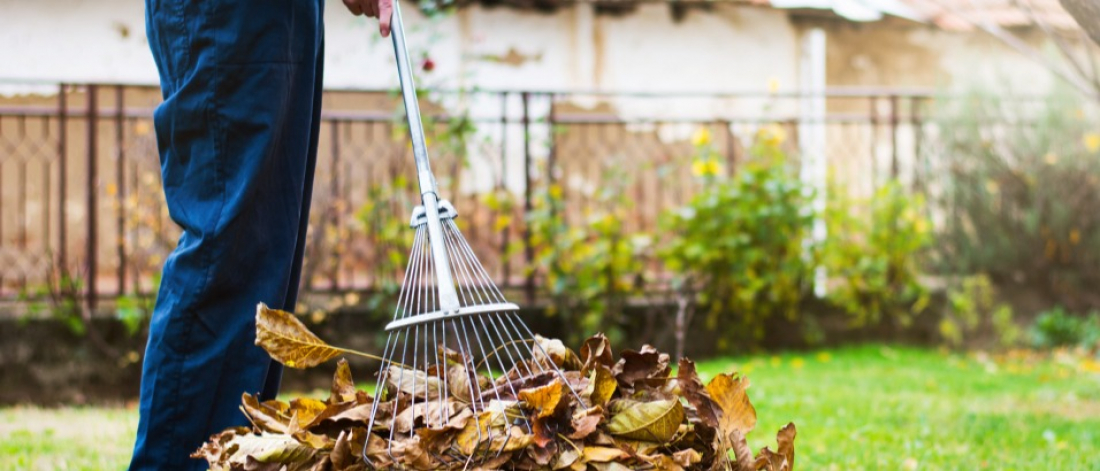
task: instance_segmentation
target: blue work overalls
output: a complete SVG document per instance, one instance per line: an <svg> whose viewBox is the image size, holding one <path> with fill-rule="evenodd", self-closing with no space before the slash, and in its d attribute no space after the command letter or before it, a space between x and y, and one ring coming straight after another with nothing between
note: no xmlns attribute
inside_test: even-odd
<svg viewBox="0 0 1100 471"><path fill-rule="evenodd" d="M278 390L282 368L255 344L255 310L258 302L285 309L295 308L311 197L321 103L323 49L322 0L146 0L147 36L159 71L164 101L153 114L165 194L171 218L184 230L177 247L167 259L151 323L140 392L140 418L131 470L207 469L205 462L187 457L214 433L248 422L238 409L244 391L272 399Z"/></svg>

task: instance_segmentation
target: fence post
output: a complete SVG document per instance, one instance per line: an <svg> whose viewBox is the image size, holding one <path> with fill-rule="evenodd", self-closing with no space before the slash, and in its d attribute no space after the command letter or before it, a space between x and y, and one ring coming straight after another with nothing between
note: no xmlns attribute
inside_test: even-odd
<svg viewBox="0 0 1100 471"><path fill-rule="evenodd" d="M332 118L329 122L330 132L330 158L331 162L330 173L332 177L329 210L333 216L331 222L339 235L341 225L341 215L343 207L349 203L340 201L340 171L339 164L340 150L339 127L340 121ZM338 252L333 260L330 276L330 288L336 292L340 287L339 275L342 261L346 253ZM337 240L342 239L338 234ZM307 282L312 284L312 280Z"/></svg>
<svg viewBox="0 0 1100 471"><path fill-rule="evenodd" d="M59 231L59 240L58 259L60 267L64 267L67 262L66 206L67 184L67 160L66 156L67 144L67 116L66 85L61 83L58 90L58 124L59 128L58 141L59 181L58 225Z"/></svg>
<svg viewBox="0 0 1100 471"><path fill-rule="evenodd" d="M898 177L899 173L898 138L899 116L899 98L897 94L890 94L890 121L891 143L891 176L895 181Z"/></svg>
<svg viewBox="0 0 1100 471"><path fill-rule="evenodd" d="M97 219L96 189L97 177L96 159L97 155L97 120L98 114L97 85L87 85L86 89L87 97L87 128L87 171L86 198L87 204L86 229L87 233L86 246L86 275L87 279L86 296L86 305L89 315L94 314L96 303L96 274L97 262L96 251L97 239L96 235Z"/></svg>
<svg viewBox="0 0 1100 471"><path fill-rule="evenodd" d="M535 294L534 253L530 224L525 221L532 210L532 188L531 167L532 161L530 135L530 112L529 108L530 92L524 91L522 95L522 121L524 140L524 179L525 183L524 194L524 233L525 261L527 269L525 284L526 301L529 305L533 303Z"/></svg>
<svg viewBox="0 0 1100 471"><path fill-rule="evenodd" d="M500 172L497 184L498 190L508 191L506 186L507 160L508 106L507 100L509 96L508 92L500 92L501 101L500 122L501 135L500 152ZM503 282L503 286L511 286L510 271L510 265L508 257L503 256L507 251L510 240L511 223L501 229L500 262ZM513 214L508 215L510 218L514 213L514 207L512 208ZM495 215L499 218L499 213Z"/></svg>
<svg viewBox="0 0 1100 471"><path fill-rule="evenodd" d="M923 178L922 174L923 168L923 158L921 146L923 135L923 127L921 123L922 118L920 114L921 97L913 96L910 100L910 117L914 141L913 147L914 151L913 162L913 185L912 187L914 191L923 191Z"/></svg>
<svg viewBox="0 0 1100 471"><path fill-rule="evenodd" d="M125 237L125 220L124 216L125 210L125 155L124 126L125 122L124 109L124 85L116 85L116 112L115 117L116 137L116 201L118 206L116 223L118 231L116 245L119 264L117 272L117 295L122 296L125 292L126 270Z"/></svg>

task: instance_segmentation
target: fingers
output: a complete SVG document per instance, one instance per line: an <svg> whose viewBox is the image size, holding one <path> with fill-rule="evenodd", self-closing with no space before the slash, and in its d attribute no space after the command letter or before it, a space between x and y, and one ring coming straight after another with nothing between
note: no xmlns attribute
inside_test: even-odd
<svg viewBox="0 0 1100 471"><path fill-rule="evenodd" d="M358 0L342 0L346 8L354 15L358 16L364 14Z"/></svg>
<svg viewBox="0 0 1100 471"><path fill-rule="evenodd" d="M378 17L378 11L376 1L378 0L359 0L362 9L365 15L369 17Z"/></svg>
<svg viewBox="0 0 1100 471"><path fill-rule="evenodd" d="M378 13L380 33L382 37L387 37L390 33L390 29L393 10L393 0L376 0L377 2Z"/></svg>
<svg viewBox="0 0 1100 471"><path fill-rule="evenodd" d="M347 9L353 14L358 16L363 15L370 17L375 17L379 19L379 29L381 36L388 37L391 29L391 21L393 10L393 0L342 0Z"/></svg>

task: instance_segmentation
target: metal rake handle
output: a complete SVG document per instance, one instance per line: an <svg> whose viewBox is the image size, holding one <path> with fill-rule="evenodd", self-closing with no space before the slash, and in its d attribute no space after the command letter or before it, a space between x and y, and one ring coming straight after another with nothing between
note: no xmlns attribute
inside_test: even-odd
<svg viewBox="0 0 1100 471"><path fill-rule="evenodd" d="M398 72L418 177L422 200L426 213L431 252L435 267L437 286L441 310L446 314L457 314L460 305L448 260L442 226L439 214L439 199L438 190L429 162L424 131L419 108L413 76L410 68L399 1L393 0L393 8L391 24L391 32Z"/></svg>

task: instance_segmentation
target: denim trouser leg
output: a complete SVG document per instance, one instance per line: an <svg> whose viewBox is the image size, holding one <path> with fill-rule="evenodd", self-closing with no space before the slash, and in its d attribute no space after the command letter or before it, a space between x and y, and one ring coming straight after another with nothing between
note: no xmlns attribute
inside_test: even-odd
<svg viewBox="0 0 1100 471"><path fill-rule="evenodd" d="M255 305L260 302L292 310L297 296L312 187L321 103L322 19L323 0L146 0L147 35L160 74L164 101L154 113L165 195L171 217L184 230L177 247L166 261L151 325L142 378L138 435L130 468L163 470L206 469L205 463L187 458L210 435L229 427L248 423L238 409L242 392L259 393L269 399L277 393L281 369L255 344Z"/></svg>

